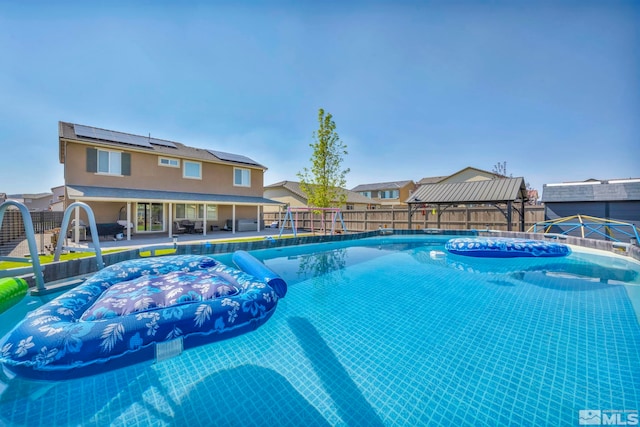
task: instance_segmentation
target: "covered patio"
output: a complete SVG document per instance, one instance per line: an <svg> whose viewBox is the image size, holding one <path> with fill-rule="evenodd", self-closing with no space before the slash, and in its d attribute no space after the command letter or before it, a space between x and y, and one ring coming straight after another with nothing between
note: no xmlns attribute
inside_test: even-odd
<svg viewBox="0 0 640 427"><path fill-rule="evenodd" d="M130 241L135 234L138 238L163 236L171 239L179 232L181 236L186 231L175 228L183 221L200 222L195 234L194 228L188 229L190 233L204 237L223 230L234 234L238 231L252 231L259 232L265 228L262 222L264 206L280 206L282 203L261 197L223 194L208 194L166 191L70 185L66 187L69 202L83 202L89 205L95 214L97 223L108 222L125 226L123 232L125 240ZM250 228L246 227L250 221ZM243 227L238 229L239 223Z"/></svg>

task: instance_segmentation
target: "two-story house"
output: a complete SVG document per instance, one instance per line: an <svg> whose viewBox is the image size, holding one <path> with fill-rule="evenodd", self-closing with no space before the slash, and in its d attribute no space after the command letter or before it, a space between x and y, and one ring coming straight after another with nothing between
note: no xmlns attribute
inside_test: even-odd
<svg viewBox="0 0 640 427"><path fill-rule="evenodd" d="M280 204L263 197L263 178L266 167L245 156L209 149L197 148L171 141L59 121L59 160L64 166L65 207L74 202L80 201L88 204L94 213L97 223L119 223L125 225L127 238L132 234L167 233L170 237L186 221L198 225L195 230L204 234L215 229L236 228L239 221L250 222L256 231L262 228L262 213L265 206Z"/></svg>
<svg viewBox="0 0 640 427"><path fill-rule="evenodd" d="M377 183L358 185L350 190L358 193L385 207L404 204L404 200L408 198L416 188L416 183L412 180L408 180L404 181L400 181Z"/></svg>

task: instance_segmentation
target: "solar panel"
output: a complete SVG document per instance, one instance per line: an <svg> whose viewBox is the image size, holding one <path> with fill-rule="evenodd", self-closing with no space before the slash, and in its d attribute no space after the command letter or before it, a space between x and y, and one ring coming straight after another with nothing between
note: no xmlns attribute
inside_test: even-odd
<svg viewBox="0 0 640 427"><path fill-rule="evenodd" d="M122 143L144 147L152 148L151 144L174 148L178 148L173 142L165 140L143 136L136 135L113 131L81 125L74 124L74 129L77 136L87 137L89 138Z"/></svg>
<svg viewBox="0 0 640 427"><path fill-rule="evenodd" d="M77 136L85 137L107 141L116 142L148 148L152 148L152 146L149 142L148 138L124 133L86 126L82 125L74 124L74 130Z"/></svg>
<svg viewBox="0 0 640 427"><path fill-rule="evenodd" d="M177 146L173 142L165 140L154 138L149 138L149 141L151 144L164 146L172 148L177 148Z"/></svg>
<svg viewBox="0 0 640 427"><path fill-rule="evenodd" d="M252 165L261 166L260 164L249 158L245 156L229 153L219 151L211 150L207 150L209 153L222 160L234 162L247 164Z"/></svg>
<svg viewBox="0 0 640 427"><path fill-rule="evenodd" d="M86 127L88 126L74 124L74 131L77 136L81 136L85 137L96 138L94 134L94 128Z"/></svg>
<svg viewBox="0 0 640 427"><path fill-rule="evenodd" d="M148 137L144 137L136 135L126 134L119 134L123 136L123 139L129 138L131 142L131 144L152 148Z"/></svg>

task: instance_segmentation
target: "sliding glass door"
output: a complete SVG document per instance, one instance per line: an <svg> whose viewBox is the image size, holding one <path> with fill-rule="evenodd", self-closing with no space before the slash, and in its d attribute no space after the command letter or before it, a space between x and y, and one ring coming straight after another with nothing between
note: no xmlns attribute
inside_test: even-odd
<svg viewBox="0 0 640 427"><path fill-rule="evenodd" d="M151 203L141 202L137 204L137 232L164 231L164 206L160 203Z"/></svg>

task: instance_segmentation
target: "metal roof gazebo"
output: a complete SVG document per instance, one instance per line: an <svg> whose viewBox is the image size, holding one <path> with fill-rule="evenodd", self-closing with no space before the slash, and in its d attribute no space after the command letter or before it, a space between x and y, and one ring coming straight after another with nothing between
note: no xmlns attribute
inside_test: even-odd
<svg viewBox="0 0 640 427"><path fill-rule="evenodd" d="M520 231L524 231L525 221L525 203L528 199L524 177L516 178L501 178L485 180L423 185L416 190L406 202L408 206L408 226L412 229L412 217L414 212L428 205L437 207L437 225L439 229L441 213L450 207L457 205L482 204L492 205L503 213L507 222L507 230L511 231L512 210L519 212L520 226ZM513 206L519 203L521 208ZM506 205L506 209L502 206Z"/></svg>

